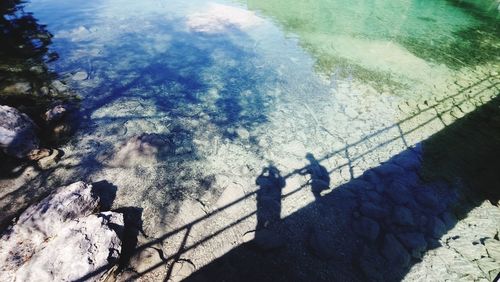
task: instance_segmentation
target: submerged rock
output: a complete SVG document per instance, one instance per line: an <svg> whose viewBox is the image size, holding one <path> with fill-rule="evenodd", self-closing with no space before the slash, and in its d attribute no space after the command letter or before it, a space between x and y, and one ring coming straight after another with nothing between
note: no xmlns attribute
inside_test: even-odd
<svg viewBox="0 0 500 282"><path fill-rule="evenodd" d="M33 150L38 149L39 145L39 140L36 133L37 127L33 121L25 114L12 107L6 106L0 106L0 148L7 155L19 158L25 158Z"/></svg>
<svg viewBox="0 0 500 282"><path fill-rule="evenodd" d="M38 160L37 165L38 163L39 168L46 170L51 168L54 167L60 157L60 151L55 149L51 151L50 155L49 155Z"/></svg>
<svg viewBox="0 0 500 282"><path fill-rule="evenodd" d="M121 251L121 242L120 238L123 226L123 218L122 214L112 212L92 213L99 207L99 197L92 192L92 186L81 182L77 182L68 186L61 187L37 204L30 207L20 216L16 224L8 229L0 239L0 281L7 281L72 281L80 279L94 281L99 280L104 272L118 259Z"/></svg>
<svg viewBox="0 0 500 282"><path fill-rule="evenodd" d="M51 155L51 150L49 149L43 148L41 149L37 149L33 150L28 154L27 158L34 161L39 160L43 158L47 157Z"/></svg>
<svg viewBox="0 0 500 282"><path fill-rule="evenodd" d="M61 93L66 91L67 89L68 91L68 86L67 86L60 81L58 80L54 80L51 85L54 89Z"/></svg>
<svg viewBox="0 0 500 282"><path fill-rule="evenodd" d="M64 105L63 105L60 104L53 107L46 111L43 117L45 121L50 122L58 121L59 120L65 115L67 111L67 107Z"/></svg>
<svg viewBox="0 0 500 282"><path fill-rule="evenodd" d="M72 78L74 79L72 80L81 81L85 80L89 77L88 76L87 72L83 71L79 71L75 73Z"/></svg>
<svg viewBox="0 0 500 282"><path fill-rule="evenodd" d="M7 94L28 94L31 90L32 89L30 83L28 82L18 82L14 84L8 86L3 89L3 92Z"/></svg>
<svg viewBox="0 0 500 282"><path fill-rule="evenodd" d="M167 152L171 148L168 139L163 135L151 133L145 133L131 138L126 143L122 145L114 155L110 163L112 166L127 167L132 167L138 164L145 164L155 162L158 156Z"/></svg>

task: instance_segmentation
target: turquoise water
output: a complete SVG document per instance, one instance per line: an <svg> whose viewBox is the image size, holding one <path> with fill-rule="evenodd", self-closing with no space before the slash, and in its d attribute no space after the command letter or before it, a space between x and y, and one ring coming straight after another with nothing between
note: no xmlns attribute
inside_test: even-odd
<svg viewBox="0 0 500 282"><path fill-rule="evenodd" d="M330 175L332 187L345 183L441 130L497 95L500 47L498 2L408 0L400 1L359 0L355 1L243 1L107 0L85 1L32 0L24 7L54 35L48 49L59 56L46 64L81 100L81 126L69 142L62 147L64 155L55 169L38 183L44 187L81 180L90 182L106 180L118 187L115 207L135 206L143 208L144 229L151 237L158 236L239 198L251 195L257 189L255 179L263 168L272 164L286 176L308 164L308 153L313 154ZM292 195L283 201L282 218L295 212L315 199L310 193L294 193L296 188L305 186L304 176L292 175L287 181L282 193ZM198 237L214 231L228 220L256 207L252 200L246 201L204 226ZM214 238L214 257L219 256L232 247L227 241L241 231ZM195 251L202 265L213 259L210 250ZM253 216L247 226L256 227ZM168 244L164 252L176 252Z"/></svg>
<svg viewBox="0 0 500 282"><path fill-rule="evenodd" d="M340 171L331 179L340 183L412 145L444 127L440 122L425 123L426 117L418 116L395 129L391 125L412 115L420 103L432 104L445 97L462 93L460 89L495 74L499 63L498 13L494 4L477 6L470 2L438 1L295 1L259 1L237 2L171 1L149 0L140 2L123 0L71 1L40 0L27 3L25 10L31 12L54 35L49 49L60 57L47 65L82 98L81 108L83 119L79 132L66 147L61 166L52 176L59 183L75 177L92 179L110 178L124 186L117 201L152 207L152 222L162 221L167 211L178 212L183 199L201 197L211 189L218 191L234 181L251 190L253 174L268 163L276 163L282 170L293 170L306 163L304 156L308 151L322 157L347 144L359 144L347 154L359 157L350 171ZM154 133L169 145L144 156L126 144L135 137ZM340 155L326 161L333 167L342 163L345 156ZM464 115L456 111L448 114L446 123ZM86 74L82 79L75 76L79 71ZM476 107L472 102L465 112Z"/></svg>

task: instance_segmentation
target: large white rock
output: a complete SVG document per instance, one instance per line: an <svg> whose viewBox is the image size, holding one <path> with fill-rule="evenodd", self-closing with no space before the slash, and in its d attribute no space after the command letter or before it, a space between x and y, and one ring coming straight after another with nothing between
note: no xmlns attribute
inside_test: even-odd
<svg viewBox="0 0 500 282"><path fill-rule="evenodd" d="M99 204L99 198L92 193L92 186L82 182L78 182L68 186L59 188L39 203L28 208L19 218L16 224L8 229L0 239L0 281L73 281L84 277L90 281L98 280L109 266L116 262L121 251L121 243L120 236L124 225L122 214L111 212L105 212L94 214Z"/></svg>
<svg viewBox="0 0 500 282"><path fill-rule="evenodd" d="M25 114L12 107L0 105L0 149L8 155L20 158L26 157L30 151L38 148L39 144L39 140L36 134L36 129L37 127L31 119Z"/></svg>

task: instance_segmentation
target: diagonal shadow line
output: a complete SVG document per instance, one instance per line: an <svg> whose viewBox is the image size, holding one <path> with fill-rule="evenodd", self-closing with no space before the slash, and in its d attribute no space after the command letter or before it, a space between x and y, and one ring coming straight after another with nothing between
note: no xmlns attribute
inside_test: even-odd
<svg viewBox="0 0 500 282"><path fill-rule="evenodd" d="M456 94L447 97L436 101L438 103L418 110L415 114L400 121L392 125L380 129L373 133L368 135L363 138L340 149L330 153L319 159L318 162L324 161L338 154L364 142L391 129L398 127L402 124L428 111L433 109L437 111L436 107L442 103L460 95L466 91L475 87L493 77L492 75L471 85L463 89ZM361 154L353 158L349 158L347 163L338 166L330 171L330 173L343 167L348 166L354 161L359 159L373 151L403 137L408 134L413 132L426 125L436 119L440 119L441 114L451 111L456 107L463 112L458 106L473 99L485 91L494 88L498 88L499 82L493 83L489 86L484 88L472 95L468 95L458 103L453 103L453 106L430 119L407 131L400 134L401 136L392 138ZM190 230L193 226L215 215L232 206L249 198L257 193L257 191L253 191L244 196L229 203L217 209L212 212L178 228L166 233L160 237L155 239L136 248L133 253L139 252L155 244L162 242L166 239L186 229ZM181 247L182 254L194 248L227 230L255 214L256 211L244 216L232 223L186 248ZM105 271L110 265L105 265L77 280L82 281L86 280ZM304 184L290 193L282 196L283 199L303 189L308 184ZM166 262L162 262L155 265L140 273L142 275L159 267ZM289 178L297 174L304 168L294 170L283 177L285 179ZM171 256L165 259L169 260L181 254L177 253L173 256Z"/></svg>
<svg viewBox="0 0 500 282"><path fill-rule="evenodd" d="M180 258L180 255L192 249L217 236L227 230L247 219L251 217L257 213L257 211L253 211L220 229L212 234L207 236L201 240L187 247L182 247L187 243L183 240L180 247L178 252L174 255L162 258L162 262L158 263L139 273L137 275L142 275L147 273L162 266L162 265L167 264L169 260L176 257ZM193 222L186 225L138 247L134 251L134 253L140 252L140 251L159 243L161 243L166 239L171 236L185 229L191 230L191 228L197 223ZM109 264L103 266L92 272L75 281L84 281L107 270L110 266ZM302 185L294 190L288 193L281 196L281 199L284 199L298 192L308 185L308 183ZM241 201L251 196L257 192L253 192L248 195L237 200L223 207L224 208L228 207L234 203Z"/></svg>
<svg viewBox="0 0 500 282"><path fill-rule="evenodd" d="M178 257L182 254L198 246L220 234L226 230L232 227L254 215L258 211L254 211L244 216L232 223L207 236L201 240L193 244L186 248L182 247L182 253L178 253L166 259L170 260L171 258ZM347 163L338 166L328 172L329 174L345 166L349 166L352 178L354 177L352 173L352 162L357 160L377 149L395 141L403 137L398 137L391 138L391 139L351 159L348 154L348 148L353 145L349 145L344 148L348 159ZM438 117L434 117L405 132L401 131L401 136L411 133L439 118ZM306 183L293 191L281 197L282 200L306 187L308 183ZM138 274L142 275L155 269L164 264L164 262L161 262ZM453 105L450 109L443 111L442 113L450 111L458 105L460 105L469 100L469 99L464 99L458 103ZM156 239L153 244L161 242L165 239ZM288 178L296 173L290 173L283 177ZM473 96L470 99L480 94L486 89L484 89ZM138 248L139 251L142 247L147 248L149 243ZM234 201L238 202L242 199L246 198L246 196ZM246 195L250 196L256 193L256 191ZM188 227L189 231L192 226L190 223ZM304 168L299 169L294 171L299 171ZM435 106L431 106L430 108L435 108ZM400 123L397 123L398 128ZM222 208L225 209L226 205ZM231 202L229 205L233 205ZM172 265L169 270L173 267Z"/></svg>

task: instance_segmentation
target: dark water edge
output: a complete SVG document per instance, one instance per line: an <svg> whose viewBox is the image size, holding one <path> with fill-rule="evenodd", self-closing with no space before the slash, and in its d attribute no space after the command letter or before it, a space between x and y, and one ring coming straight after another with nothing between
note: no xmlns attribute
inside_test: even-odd
<svg viewBox="0 0 500 282"><path fill-rule="evenodd" d="M48 65L58 59L58 53L49 50L53 36L47 29L45 25L39 23L33 14L24 10L25 1L17 0L7 0L0 3L0 63L0 104L13 107L28 115L36 124L39 128L39 135L42 147L50 147L59 145L67 140L70 135L76 130L78 117L77 110L80 98L75 94L59 79L59 75L54 71L50 69ZM57 105L64 105L70 111L64 120L56 123L50 123L44 120L43 116L45 112ZM7 160L0 173L2 175L9 175L9 168L17 166L21 161L12 159L1 152L3 159Z"/></svg>

